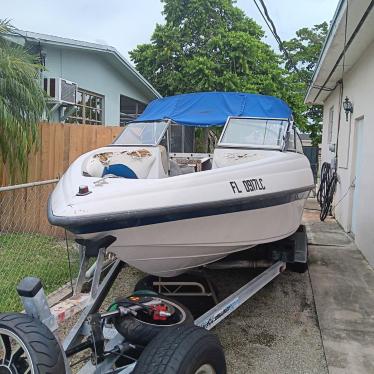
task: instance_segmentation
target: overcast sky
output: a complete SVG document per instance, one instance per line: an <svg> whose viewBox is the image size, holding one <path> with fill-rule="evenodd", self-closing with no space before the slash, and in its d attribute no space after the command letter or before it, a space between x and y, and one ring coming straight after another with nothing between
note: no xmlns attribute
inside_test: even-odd
<svg viewBox="0 0 374 374"><path fill-rule="evenodd" d="M0 18L8 18L19 29L87 41L111 45L118 49L127 58L128 52L139 44L148 42L153 31L156 23L163 23L162 3L158 0L43 0L0 0ZM299 28L316 24L332 19L338 0L267 0L266 3L270 14L274 21L281 39L286 40L292 38ZM275 47L276 43L266 27L259 13L252 0L238 0L237 5L249 16L253 18L262 25L268 35L266 39L267 43Z"/></svg>

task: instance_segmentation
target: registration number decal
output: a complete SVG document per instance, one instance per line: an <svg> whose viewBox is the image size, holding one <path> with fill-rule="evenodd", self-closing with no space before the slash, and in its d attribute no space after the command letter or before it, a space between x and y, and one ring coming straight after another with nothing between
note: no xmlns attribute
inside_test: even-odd
<svg viewBox="0 0 374 374"><path fill-rule="evenodd" d="M231 187L234 194L239 194L245 192L249 193L252 192L260 190L265 190L266 188L262 178L255 178L251 179L247 179L240 182L232 181L229 182Z"/></svg>

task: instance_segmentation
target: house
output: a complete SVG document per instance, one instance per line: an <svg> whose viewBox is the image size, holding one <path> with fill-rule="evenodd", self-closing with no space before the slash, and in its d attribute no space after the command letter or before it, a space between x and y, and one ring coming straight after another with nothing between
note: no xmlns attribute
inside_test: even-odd
<svg viewBox="0 0 374 374"><path fill-rule="evenodd" d="M106 125L122 125L135 117L142 112L148 102L161 96L145 78L141 76L127 60L114 48L110 46L24 31L17 31L8 38L21 44L40 57L41 63L45 66L45 70L41 73L41 84L51 97L50 104L52 121L71 123Z"/></svg>
<svg viewBox="0 0 374 374"><path fill-rule="evenodd" d="M49 102L50 120L56 122L99 125L122 126L141 114L149 102L161 96L156 90L115 48L110 46L18 30L14 34L7 36L11 40L23 45L36 55L40 56L41 63L45 66L45 70L41 72L40 83L51 98ZM188 128L176 126L171 129L170 152L192 152L194 148L194 128Z"/></svg>
<svg viewBox="0 0 374 374"><path fill-rule="evenodd" d="M324 109L323 114L322 160L335 166L338 178L337 188L333 205L333 213L343 229L354 237L356 244L371 264L374 265L374 149L373 145L374 131L374 2L370 0L341 0L332 21L329 32L313 76L305 101L312 104L322 104Z"/></svg>

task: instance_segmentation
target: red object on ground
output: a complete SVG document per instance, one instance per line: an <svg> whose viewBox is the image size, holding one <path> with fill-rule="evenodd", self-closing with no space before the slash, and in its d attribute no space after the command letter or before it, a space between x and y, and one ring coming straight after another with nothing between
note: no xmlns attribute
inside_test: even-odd
<svg viewBox="0 0 374 374"><path fill-rule="evenodd" d="M166 319L169 317L160 315L160 312L167 312L167 306L163 304L161 304L152 307L153 311L153 319L157 321L157 320L162 321L168 320Z"/></svg>

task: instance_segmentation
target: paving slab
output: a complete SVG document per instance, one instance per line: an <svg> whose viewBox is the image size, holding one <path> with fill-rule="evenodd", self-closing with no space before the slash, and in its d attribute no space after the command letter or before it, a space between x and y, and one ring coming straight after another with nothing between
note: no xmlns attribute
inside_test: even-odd
<svg viewBox="0 0 374 374"><path fill-rule="evenodd" d="M303 220L306 224L306 228L308 239L308 244L313 245L319 245L343 247L347 249L357 249L353 243L351 238L332 217L327 217L325 221L321 222L319 219L319 207L315 200L309 199L306 205L303 216Z"/></svg>
<svg viewBox="0 0 374 374"><path fill-rule="evenodd" d="M314 222L307 226L308 243L311 245L318 245L339 247L343 247L346 249L351 249L355 250L357 249L349 235L344 232L341 228L336 222L332 223L320 222Z"/></svg>
<svg viewBox="0 0 374 374"><path fill-rule="evenodd" d="M346 373L359 374L374 373L374 270L367 262L352 240L331 217L323 223L318 222L318 213L311 208L304 217L307 227L309 246L309 269L314 298L329 374L341 374Z"/></svg>
<svg viewBox="0 0 374 374"><path fill-rule="evenodd" d="M374 333L374 272L358 250L354 251L338 247L309 246L309 264L311 280L312 282L319 321L321 328L329 329L333 328L363 331L370 331Z"/></svg>
<svg viewBox="0 0 374 374"><path fill-rule="evenodd" d="M329 373L332 374L370 374L374 373L374 359L373 355L374 339L374 333L343 329L328 330L324 329L322 333L323 334L324 348L327 360Z"/></svg>

